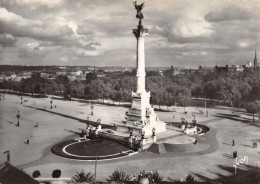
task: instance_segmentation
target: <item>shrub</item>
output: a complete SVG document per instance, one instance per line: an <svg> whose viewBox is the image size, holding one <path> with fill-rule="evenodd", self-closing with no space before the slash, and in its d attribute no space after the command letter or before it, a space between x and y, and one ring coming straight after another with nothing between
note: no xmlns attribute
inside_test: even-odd
<svg viewBox="0 0 260 184"><path fill-rule="evenodd" d="M90 172L86 174L83 170L81 172L77 172L75 176L73 177L72 178L72 182L77 183L84 183L82 182L93 183L94 181L94 174L93 174Z"/></svg>
<svg viewBox="0 0 260 184"><path fill-rule="evenodd" d="M37 177L41 176L40 172L41 171L37 170L33 172L32 177L35 178L39 178Z"/></svg>
<svg viewBox="0 0 260 184"><path fill-rule="evenodd" d="M61 170L57 169L58 170L54 170L52 174L52 177L55 178L59 178L61 175Z"/></svg>
<svg viewBox="0 0 260 184"><path fill-rule="evenodd" d="M130 181L131 179L131 177L130 176L125 174L126 173L121 170L119 171L118 169L114 171L109 177L110 178L105 179L109 182L114 181Z"/></svg>

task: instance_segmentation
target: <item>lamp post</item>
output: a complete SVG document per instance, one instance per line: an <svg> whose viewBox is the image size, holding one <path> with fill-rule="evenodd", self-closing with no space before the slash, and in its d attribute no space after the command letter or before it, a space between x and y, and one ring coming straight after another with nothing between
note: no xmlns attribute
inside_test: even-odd
<svg viewBox="0 0 260 184"><path fill-rule="evenodd" d="M23 96L19 97L21 98L21 104L23 104Z"/></svg>
<svg viewBox="0 0 260 184"><path fill-rule="evenodd" d="M90 106L91 110L91 115L93 115L93 111L94 107L93 105Z"/></svg>
<svg viewBox="0 0 260 184"><path fill-rule="evenodd" d="M153 135L152 135L154 138L155 134L155 130L157 129L153 128L152 131Z"/></svg>
<svg viewBox="0 0 260 184"><path fill-rule="evenodd" d="M192 117L193 116L195 122L195 115L193 113Z"/></svg>
<svg viewBox="0 0 260 184"><path fill-rule="evenodd" d="M142 141L144 139L145 131L142 131L141 136Z"/></svg>
<svg viewBox="0 0 260 184"><path fill-rule="evenodd" d="M130 131L130 137L134 136L133 135L133 129L130 129L129 133Z"/></svg>
<svg viewBox="0 0 260 184"><path fill-rule="evenodd" d="M87 120L86 125L87 123L87 129L89 126L89 116L87 116Z"/></svg>
<svg viewBox="0 0 260 184"><path fill-rule="evenodd" d="M52 104L53 102L52 97L50 102L51 106L50 109L52 109Z"/></svg>
<svg viewBox="0 0 260 184"><path fill-rule="evenodd" d="M98 129L99 124L100 126L101 121L100 117L97 121L96 125L96 129Z"/></svg>
<svg viewBox="0 0 260 184"><path fill-rule="evenodd" d="M17 125L15 126L20 126L20 122L19 121L20 118L19 109L18 112L16 116L18 120Z"/></svg>
<svg viewBox="0 0 260 184"><path fill-rule="evenodd" d="M96 184L97 172L97 162L98 154L96 154L95 167L95 172L94 179L94 183Z"/></svg>

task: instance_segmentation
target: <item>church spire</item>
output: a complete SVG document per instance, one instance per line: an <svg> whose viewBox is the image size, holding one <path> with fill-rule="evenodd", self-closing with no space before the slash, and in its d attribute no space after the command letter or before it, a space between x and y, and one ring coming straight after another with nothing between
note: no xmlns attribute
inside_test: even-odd
<svg viewBox="0 0 260 184"><path fill-rule="evenodd" d="M255 69L258 65L257 60L257 54L255 49L255 54L254 63L254 67Z"/></svg>

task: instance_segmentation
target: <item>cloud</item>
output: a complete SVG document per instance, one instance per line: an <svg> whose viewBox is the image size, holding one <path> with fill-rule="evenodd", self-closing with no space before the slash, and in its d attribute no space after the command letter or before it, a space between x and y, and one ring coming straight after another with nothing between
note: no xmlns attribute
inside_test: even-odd
<svg viewBox="0 0 260 184"><path fill-rule="evenodd" d="M61 6L64 1L62 0L15 0L16 3L19 4L27 6L29 6L30 9L34 9L38 8L42 6L46 6L50 8L54 8L60 6Z"/></svg>
<svg viewBox="0 0 260 184"><path fill-rule="evenodd" d="M3 34L0 34L0 45L4 46L5 47L15 46L14 45L16 41L16 38L9 34L5 34L7 33Z"/></svg>
<svg viewBox="0 0 260 184"><path fill-rule="evenodd" d="M200 37L208 37L213 33L212 26L209 22L205 21L204 17L194 14L189 14L184 16L183 16L177 20L171 30L173 34L179 37L185 38Z"/></svg>
<svg viewBox="0 0 260 184"><path fill-rule="evenodd" d="M132 29L136 28L138 21L135 16L136 12L131 1L115 0L111 1L103 0L52 0L1 0L0 13L0 52L5 54L0 58L2 63L19 62L19 64L64 64L112 65L135 66L136 40L132 33ZM192 63L197 65L231 62L230 57L235 63L243 62L259 44L259 19L257 19L259 6L255 1L213 1L197 3L201 1L165 0L148 0L143 10L144 18L143 23L144 27L149 29L149 36L145 38L145 47L147 66L166 66L175 65L188 66Z"/></svg>
<svg viewBox="0 0 260 184"><path fill-rule="evenodd" d="M47 44L46 47L51 46L60 46L73 48L76 47L81 48L86 50L90 50L90 55L94 55L93 50L100 49L100 43L96 41L92 38L84 35L77 35L77 31L78 27L76 22L67 20L63 17L57 16L49 16L45 19L40 21L29 20L24 18L9 11L4 8L0 8L0 33L4 34L8 33L16 37L31 38L36 40L43 41L41 44ZM31 52L24 48L22 50L22 56L33 56L37 55L37 52ZM82 56L88 54L81 54ZM100 51L96 52L99 53Z"/></svg>
<svg viewBox="0 0 260 184"><path fill-rule="evenodd" d="M103 54L103 51L95 50L87 50L80 48L74 48L73 50L75 54L79 57L95 56L98 56Z"/></svg>
<svg viewBox="0 0 260 184"><path fill-rule="evenodd" d="M22 44L24 45L20 46L20 57L25 58L31 58L29 59L36 58L40 58L44 57L46 53L44 49L43 48L39 46L39 43L33 42L32 43Z"/></svg>
<svg viewBox="0 0 260 184"><path fill-rule="evenodd" d="M48 19L44 21L41 21L29 20L18 15L12 12L10 12L4 8L0 8L0 33L9 33L17 37L30 37L38 39L52 38L56 38L56 37L60 38L69 34L73 33L72 29L66 25L63 25L58 22L60 21L55 21Z"/></svg>
<svg viewBox="0 0 260 184"><path fill-rule="evenodd" d="M243 10L235 6L231 5L232 6L225 7L220 11L212 11L208 13L205 17L205 21L206 20L210 22L230 21L234 20L238 20L243 21L251 19L253 16L250 12Z"/></svg>

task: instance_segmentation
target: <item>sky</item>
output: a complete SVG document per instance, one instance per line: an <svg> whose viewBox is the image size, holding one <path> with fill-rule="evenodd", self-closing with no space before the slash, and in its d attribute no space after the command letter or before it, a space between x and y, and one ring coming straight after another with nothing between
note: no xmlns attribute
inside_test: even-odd
<svg viewBox="0 0 260 184"><path fill-rule="evenodd" d="M128 0L0 0L0 65L8 64L15 65L76 65L99 66L123 66L128 67L135 66L136 58L136 39L131 31L137 27L136 11L132 1ZM217 65L221 66L234 64L241 65L254 60L255 50L260 53L259 37L260 33L260 0L146 0L143 11L143 26L149 30L149 35L145 39L145 49L146 67L163 67L168 66L194 68L201 66L211 67ZM144 1L138 1L139 5Z"/></svg>

